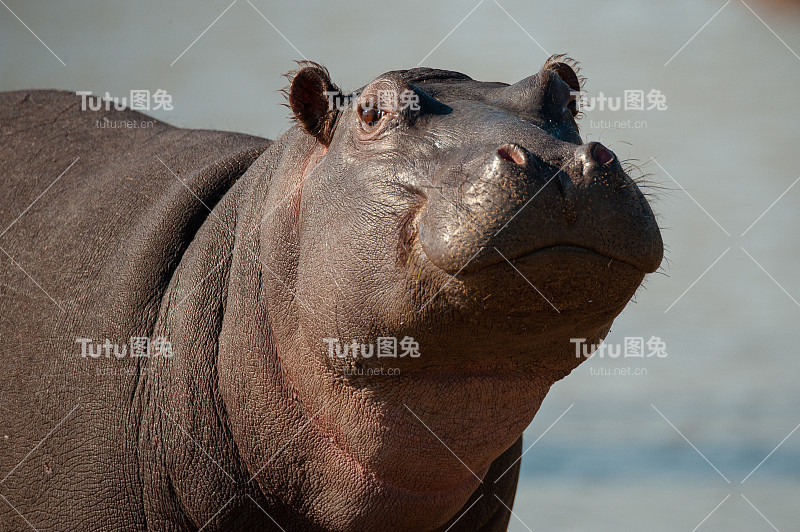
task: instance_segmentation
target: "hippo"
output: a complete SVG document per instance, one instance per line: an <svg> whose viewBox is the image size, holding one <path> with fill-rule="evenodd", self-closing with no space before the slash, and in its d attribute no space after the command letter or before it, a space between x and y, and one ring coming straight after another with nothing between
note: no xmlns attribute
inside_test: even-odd
<svg viewBox="0 0 800 532"><path fill-rule="evenodd" d="M556 55L534 74L514 84L478 81L455 71L421 68L386 72L358 90L342 93L321 64L300 61L284 89L294 125L274 141L238 133L177 128L132 110L67 91L19 91L0 94L0 151L4 192L0 198L0 346L0 530L187 531L281 530L286 531L501 531L508 527L520 469L523 430L530 424L549 388L580 364L572 338L598 345L648 274L658 270L664 252L660 231L647 200L615 154L602 144L580 140L576 96L583 82L575 61Z"/></svg>

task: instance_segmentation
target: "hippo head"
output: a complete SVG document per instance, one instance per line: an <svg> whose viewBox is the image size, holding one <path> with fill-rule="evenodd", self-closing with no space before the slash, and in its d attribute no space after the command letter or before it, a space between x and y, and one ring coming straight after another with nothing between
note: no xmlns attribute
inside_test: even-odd
<svg viewBox="0 0 800 532"><path fill-rule="evenodd" d="M660 266L663 250L661 235L649 205L614 153L597 142L582 143L576 122L575 92L581 87L573 62L558 57L549 59L540 71L516 83L479 82L457 72L424 68L387 72L353 93L341 94L323 67L307 62L291 74L287 100L298 124L278 144L284 148L275 165L266 202L276 206L261 234L261 258L270 271L261 281L266 297L289 308L269 317L271 340L300 419L307 419L292 441L294 465L302 464L302 482L288 473L264 473L258 479L267 493L288 478L293 498L305 500L304 513L328 529L369 528L389 521L404 529L434 529L454 517L481 483L495 483L487 474L490 464L515 443L534 416L550 386L580 364L572 338L598 344L646 276Z"/></svg>

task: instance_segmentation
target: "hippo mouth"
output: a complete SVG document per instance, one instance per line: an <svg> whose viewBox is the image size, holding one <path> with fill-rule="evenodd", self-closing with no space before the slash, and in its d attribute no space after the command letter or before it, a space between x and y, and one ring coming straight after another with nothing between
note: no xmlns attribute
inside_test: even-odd
<svg viewBox="0 0 800 532"><path fill-rule="evenodd" d="M609 262L614 261L627 265L644 274L653 273L659 267L660 259L655 257L649 260L649 257L633 257L609 252L592 247L573 243L559 243L538 248L531 251L505 256L509 261L533 259L539 256L547 254L582 254L607 259ZM486 267L505 262L504 258L498 254L498 259L492 263L486 263Z"/></svg>
<svg viewBox="0 0 800 532"><path fill-rule="evenodd" d="M437 270L446 274L445 285L451 288L448 292L464 294L472 303L461 301L453 304L480 309L478 313L491 313L492 309L510 318L528 319L543 312L563 316L565 312L577 312L584 316L616 314L628 303L645 276L658 268L662 256L644 252L629 254L618 250L610 251L604 246L579 244L567 239L538 246L521 246L508 252L499 245L484 244L463 264L455 264L452 255L442 257L425 253ZM448 279L458 279L460 283L450 283Z"/></svg>
<svg viewBox="0 0 800 532"><path fill-rule="evenodd" d="M452 275L474 273L509 262L520 261L529 262L546 255L569 255L590 257L623 264L644 275L655 272L659 268L662 258L662 253L653 252L646 246L642 246L630 253L608 250L601 247L566 240L554 243L541 245L529 250L516 250L512 253L506 252L500 246L493 246L491 242L482 246L479 251L470 258L463 264L459 265L450 260L441 260L452 258L431 253L426 255L440 269Z"/></svg>

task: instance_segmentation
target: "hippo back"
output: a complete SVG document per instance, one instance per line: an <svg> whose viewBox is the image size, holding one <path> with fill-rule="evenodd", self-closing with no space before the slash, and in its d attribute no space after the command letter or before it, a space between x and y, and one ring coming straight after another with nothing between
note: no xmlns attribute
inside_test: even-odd
<svg viewBox="0 0 800 532"><path fill-rule="evenodd" d="M137 424L130 421L138 377L124 368L136 369L136 359L114 360L115 374L101 374L92 360L82 359L78 338L125 343L131 336L148 336L152 331L166 287L183 254L214 206L272 141L230 132L179 129L131 110L81 110L81 98L72 92L47 90L0 93L0 156L3 192L0 196L0 299L5 310L0 314L0 357L4 363L0 378L0 476L4 495L35 523L69 523L71 468L80 469L84 479L107 487L107 497L96 500L81 521L87 530L109 525L108 515L118 515L118 524L133 527L140 518L135 503L126 507L121 501L140 501L137 465L130 458ZM130 481L111 485L102 479L112 470L122 471ZM0 505L0 523L23 521L6 505Z"/></svg>

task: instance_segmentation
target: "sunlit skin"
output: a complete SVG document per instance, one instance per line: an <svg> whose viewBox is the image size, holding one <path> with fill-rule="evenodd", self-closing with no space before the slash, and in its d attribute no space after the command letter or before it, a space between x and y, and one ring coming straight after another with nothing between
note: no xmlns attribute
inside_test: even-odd
<svg viewBox="0 0 800 532"><path fill-rule="evenodd" d="M551 386L586 358L575 354L574 337L598 345L646 275L658 269L663 251L660 233L647 201L608 147L580 140L574 94L582 83L573 60L554 56L538 72L514 84L476 81L461 73L424 68L384 73L357 91L342 93L322 66L304 61L288 77L287 100L296 124L276 141L228 133L178 129L159 122L151 130L125 131L88 127L98 119L148 119L132 111L79 111L77 95L51 91L0 94L0 112L11 133L1 148L11 197L30 197L60 157L80 158L54 196L46 196L2 241L65 309L4 284L0 290L15 312L3 314L0 330L6 342L41 364L17 357L0 377L0 411L14 411L26 420L3 425L14 438L0 464L6 472L26 453L33 434L46 433L64 413L54 405L82 405L43 448L57 457L51 476L34 465L20 467L6 484L31 498L27 506L43 528L68 529L110 526L160 530L268 530L274 518L285 530L444 530L458 519L452 530L506 530L516 489L522 435ZM95 344L134 337L168 338L175 356L144 359L80 356L80 337ZM79 517L69 513L69 501L78 496L99 501ZM377 356L380 339L395 339L406 356ZM33 133L24 126L33 120L56 124ZM53 157L45 161L32 156L45 142ZM0 270L9 275L16 267L4 258ZM0 212L11 210L12 200L1 199ZM406 95L394 103L379 95Z"/></svg>

